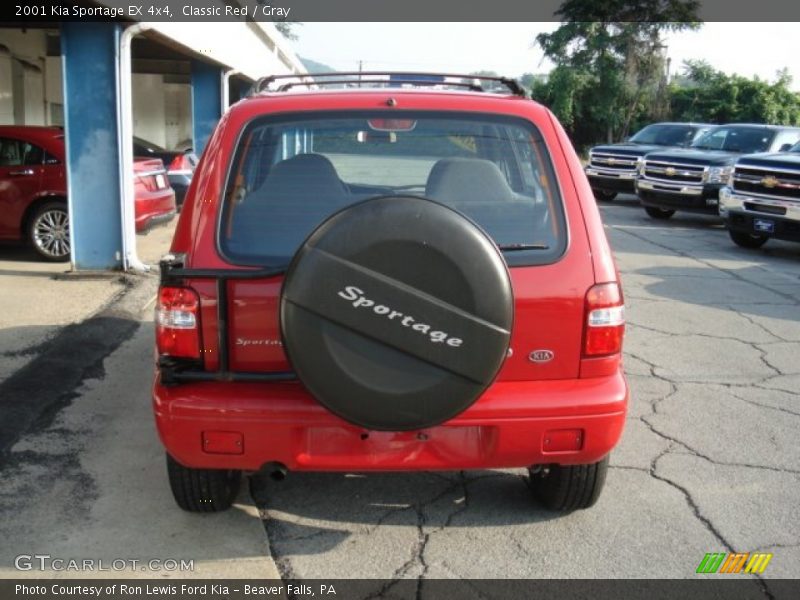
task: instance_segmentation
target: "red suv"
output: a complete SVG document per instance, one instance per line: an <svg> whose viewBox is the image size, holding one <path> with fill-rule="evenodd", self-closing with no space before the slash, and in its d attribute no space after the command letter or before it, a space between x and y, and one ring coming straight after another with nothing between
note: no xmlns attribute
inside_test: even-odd
<svg viewBox="0 0 800 600"><path fill-rule="evenodd" d="M401 86L384 74L362 74L355 89L350 74L315 75L314 90L298 79L274 77L259 82L257 94L233 106L220 121L200 161L168 255L164 260L156 316L158 365L152 394L157 427L166 450L169 479L176 502L185 510L212 511L228 508L236 494L242 472L451 470L528 467L534 495L549 509L571 510L594 505L604 484L609 453L621 437L629 393L621 365L624 307L619 279L589 183L567 135L549 110L529 99L514 80L405 75Z"/></svg>
<svg viewBox="0 0 800 600"><path fill-rule="evenodd" d="M64 131L57 127L19 126L0 126L0 240L28 241L41 257L50 261L66 261L70 259L70 242L65 161ZM141 231L156 223L172 219L176 212L175 194L170 185L164 165L160 159L137 158L134 163L135 221L137 231Z"/></svg>

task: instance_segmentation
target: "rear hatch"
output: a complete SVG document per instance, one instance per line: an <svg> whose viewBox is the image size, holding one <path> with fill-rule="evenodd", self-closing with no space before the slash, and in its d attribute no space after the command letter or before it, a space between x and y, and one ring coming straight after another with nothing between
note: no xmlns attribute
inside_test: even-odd
<svg viewBox="0 0 800 600"><path fill-rule="evenodd" d="M353 203L385 195L417 195L440 202L468 216L486 231L503 252L509 267L514 291L515 313L510 355L500 373L499 380L574 379L580 372L586 292L595 282L580 214L574 201L570 215L563 196L575 193L571 183L565 185L563 171L556 166L541 131L527 120L498 116L397 110L387 119L384 112L365 111L266 117L252 121L243 132L231 166L221 210L218 246L224 260L233 265L267 268L285 267L308 234L329 215ZM291 370L283 349L279 321L280 277L255 280L227 281L228 309L227 313L229 369L233 371L256 373ZM207 371L219 368L216 293L215 283L197 281L195 286L201 293L203 355Z"/></svg>
<svg viewBox="0 0 800 600"><path fill-rule="evenodd" d="M161 159L139 158L134 158L134 181L135 185L139 190L147 192L157 192L170 186L163 163Z"/></svg>

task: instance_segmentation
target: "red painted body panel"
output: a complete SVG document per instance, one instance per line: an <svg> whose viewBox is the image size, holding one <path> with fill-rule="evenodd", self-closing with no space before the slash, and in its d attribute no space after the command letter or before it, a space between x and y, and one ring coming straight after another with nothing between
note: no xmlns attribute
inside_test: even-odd
<svg viewBox="0 0 800 600"><path fill-rule="evenodd" d="M543 463L584 464L597 461L612 449L622 433L629 391L621 371L614 376L599 379L527 382L497 382L491 386L478 402L457 417L440 426L412 432L369 432L344 421L321 406L297 383L209 383L164 387L156 381L153 400L160 439L172 455L184 466L195 467L257 470L269 462L279 462L298 470L409 470L520 467ZM201 441L205 431L242 432L244 452L235 455L204 452ZM575 428L584 432L580 451L549 453L544 450L546 432Z"/></svg>
<svg viewBox="0 0 800 600"><path fill-rule="evenodd" d="M134 163L135 225L137 231L142 231L149 227L153 222L171 219L176 214L176 207L175 194L169 183L163 163L160 159L136 159ZM155 183L155 176L147 173L160 172L165 187L158 189Z"/></svg>
<svg viewBox="0 0 800 600"><path fill-rule="evenodd" d="M197 167L170 251L187 254L186 267L236 269L217 253L216 232L223 185L242 128L253 118L267 114L338 110L383 109L391 113L386 100L396 98L398 109L486 113L520 117L531 121L542 133L558 181L567 222L568 246L564 255L552 265L510 268L515 300L515 319L511 343L512 352L495 382L473 406L450 422L423 432L428 440L417 439L417 433L369 433L367 440L360 439L364 431L340 419L319 405L300 384L199 383L165 387L156 379L153 398L159 432L166 449L185 466L247 469L253 470L270 461L282 462L291 469L348 470L451 469L525 466L538 463L582 464L599 460L614 447L623 429L628 391L620 366L620 355L582 360L586 291L596 283L619 280L594 199L576 155L564 131L546 108L523 98L486 94L398 89L271 94L239 102L228 111L213 134ZM229 344L231 369L251 372L290 369L281 345L277 309L282 277L267 280L229 282ZM200 280L187 282L201 297L200 327L205 369L214 370L218 365L215 283ZM240 431L244 436L244 452L240 455L204 454L199 442L204 431ZM547 430L583 430L582 450L551 454L542 449ZM528 360L529 352L542 349L554 351L554 359L543 364Z"/></svg>
<svg viewBox="0 0 800 600"><path fill-rule="evenodd" d="M27 209L37 200L51 198L66 198L66 179L65 175L63 130L51 127L16 126L0 126L0 137L18 140L38 146L61 162L57 164L44 164L25 166L0 166L0 239L11 240L19 240L25 236L23 222ZM22 171L30 171L30 174L21 174Z"/></svg>
<svg viewBox="0 0 800 600"><path fill-rule="evenodd" d="M569 173L569 177L561 180L565 182L571 182L575 191L575 197L582 213L585 225L597 283L619 281L619 276L601 219L600 213L589 183L579 159L564 129L554 116L548 111L550 119L556 133L561 150L558 154L559 162L563 161Z"/></svg>
<svg viewBox="0 0 800 600"><path fill-rule="evenodd" d="M54 127L20 126L0 126L0 137L16 139L38 146L58 160L59 164L46 164L22 167L0 167L0 239L18 240L25 237L24 220L27 210L33 203L50 198L64 200L67 196L64 133L62 129ZM154 219L165 220L176 212L174 193L167 180L166 189L150 190L139 180L135 178L135 221L137 231L144 230ZM165 168L160 160L145 159L136 161L133 171L141 172ZM12 174L27 169L31 170L34 174L22 176Z"/></svg>

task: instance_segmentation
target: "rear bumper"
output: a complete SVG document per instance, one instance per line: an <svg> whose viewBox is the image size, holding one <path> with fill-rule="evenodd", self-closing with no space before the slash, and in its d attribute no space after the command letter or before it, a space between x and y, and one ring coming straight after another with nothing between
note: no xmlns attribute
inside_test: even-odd
<svg viewBox="0 0 800 600"><path fill-rule="evenodd" d="M615 447L623 430L629 391L622 372L610 377L564 381L496 382L470 409L443 425L412 432L371 432L343 421L316 402L299 383L204 383L162 386L157 376L154 386L153 403L159 436L167 451L182 465L197 468L218 468L256 471L269 462L281 463L291 470L312 471L365 471L444 470L524 467L536 464L585 464L598 461ZM236 446L222 453L207 446L220 436L237 440Z"/></svg>
<svg viewBox="0 0 800 600"><path fill-rule="evenodd" d="M157 192L138 194L135 199L135 221L136 231L142 231L158 223L171 220L176 215L176 209L175 192L168 187Z"/></svg>

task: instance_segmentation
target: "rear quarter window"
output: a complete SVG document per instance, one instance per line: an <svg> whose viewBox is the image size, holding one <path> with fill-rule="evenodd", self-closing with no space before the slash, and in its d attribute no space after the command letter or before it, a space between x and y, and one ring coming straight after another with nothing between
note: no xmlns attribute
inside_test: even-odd
<svg viewBox="0 0 800 600"><path fill-rule="evenodd" d="M546 145L538 129L528 120L498 116L410 111L375 112L361 111L260 117L250 122L241 134L229 169L220 216L218 247L225 259L237 265L285 266L308 235L327 217L354 203L389 195L422 197L445 204L476 222L500 246L510 266L544 264L556 261L565 251L567 234L561 197Z"/></svg>

